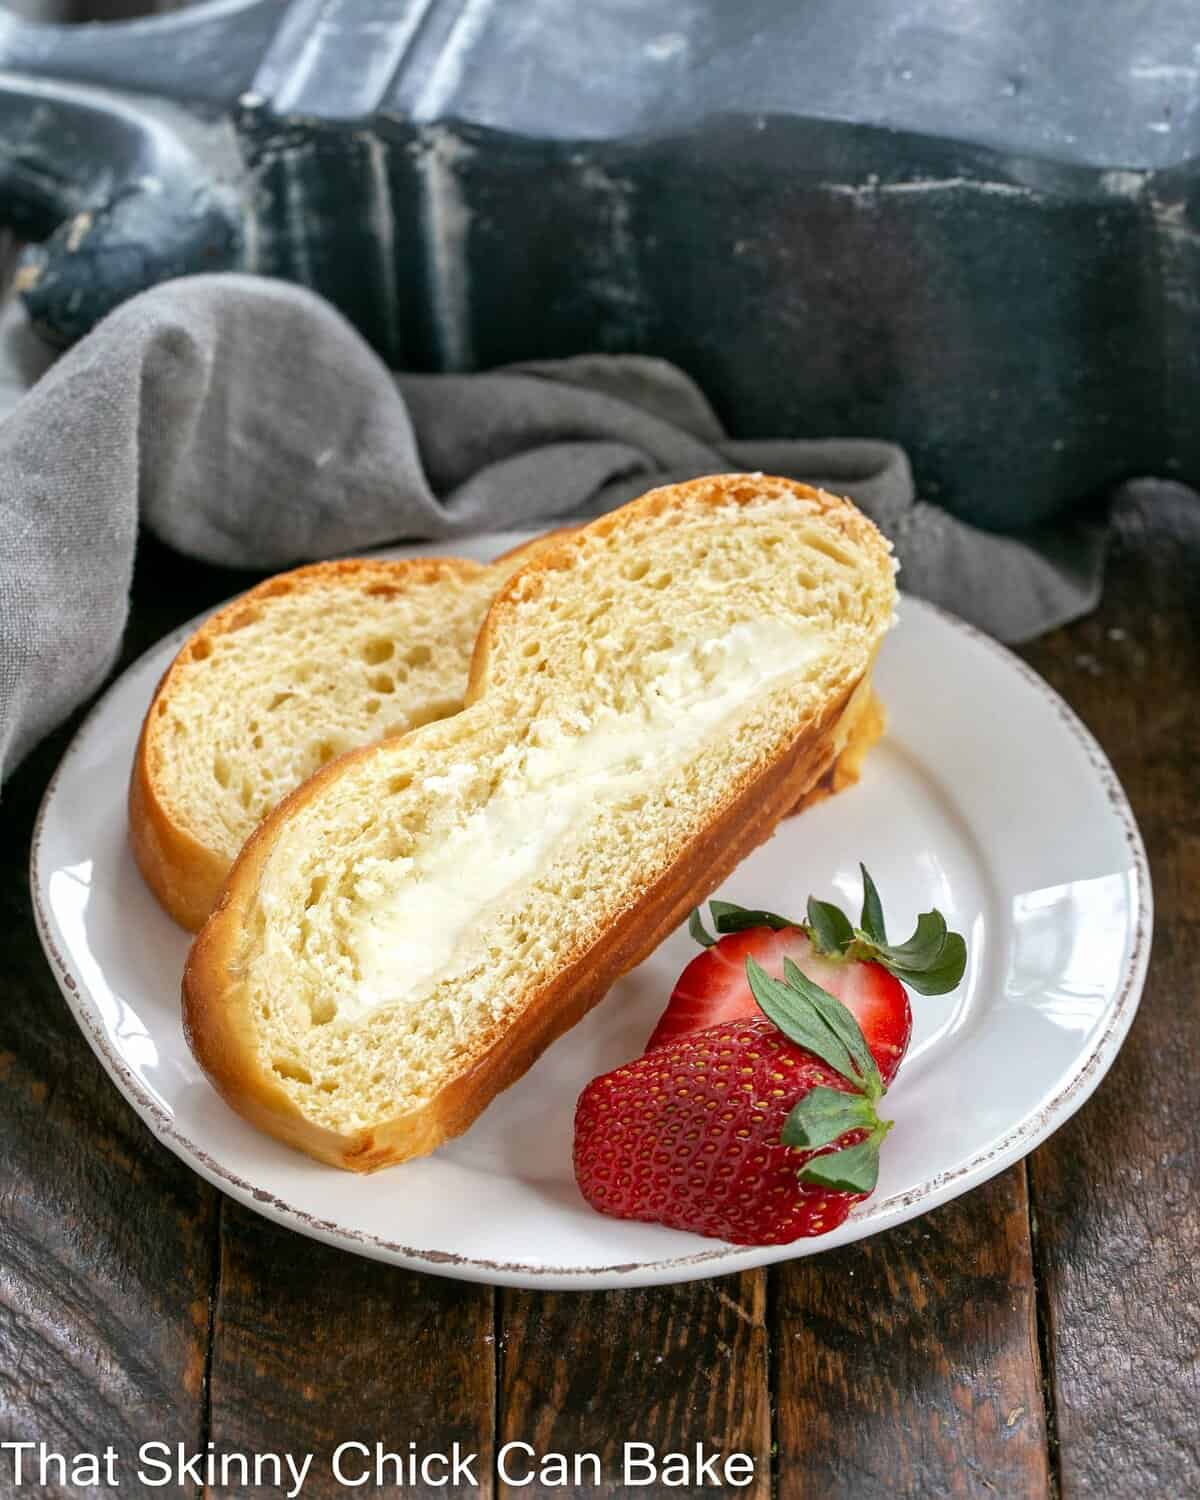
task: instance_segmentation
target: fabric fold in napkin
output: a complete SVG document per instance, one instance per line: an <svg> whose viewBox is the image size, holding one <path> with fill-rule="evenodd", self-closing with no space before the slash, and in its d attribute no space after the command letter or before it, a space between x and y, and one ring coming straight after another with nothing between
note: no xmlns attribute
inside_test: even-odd
<svg viewBox="0 0 1200 1500"><path fill-rule="evenodd" d="M1075 521L1023 539L980 532L917 499L906 455L892 444L859 439L731 441L698 387L676 367L651 357L591 355L470 375L393 375L334 308L295 285L241 275L191 277L159 286L123 305L47 370L0 423L0 776L101 683L120 645L139 523L185 554L222 564L264 571L402 540L453 540L472 531L532 527L600 513L658 484L735 469L771 471L847 493L894 539L903 588L936 601L1006 641L1027 639L1095 606L1103 564L1104 528ZM9 330L0 397L15 390L13 351L29 361L28 329Z"/></svg>

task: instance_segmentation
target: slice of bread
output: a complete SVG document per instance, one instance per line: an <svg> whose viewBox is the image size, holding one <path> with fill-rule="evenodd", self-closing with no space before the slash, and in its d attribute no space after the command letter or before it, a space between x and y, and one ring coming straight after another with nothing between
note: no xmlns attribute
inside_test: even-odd
<svg viewBox="0 0 1200 1500"><path fill-rule="evenodd" d="M196 931L211 911L235 856L266 813L321 766L345 751L455 713L463 703L472 651L483 618L499 586L547 540L540 537L487 566L458 559L350 560L310 565L269 579L217 612L187 639L157 688L142 729L130 782L129 823L135 862L161 905L186 929Z"/></svg>
<svg viewBox="0 0 1200 1500"><path fill-rule="evenodd" d="M264 822L239 856L216 910L191 948L183 983L185 1029L198 1060L225 1098L257 1126L335 1165L365 1171L427 1152L461 1130L655 945L828 773L869 701L869 668L894 612L894 570L888 543L849 503L782 479L727 475L660 489L548 545L510 579L490 608L475 649L466 706L457 715L342 757L298 789Z"/></svg>

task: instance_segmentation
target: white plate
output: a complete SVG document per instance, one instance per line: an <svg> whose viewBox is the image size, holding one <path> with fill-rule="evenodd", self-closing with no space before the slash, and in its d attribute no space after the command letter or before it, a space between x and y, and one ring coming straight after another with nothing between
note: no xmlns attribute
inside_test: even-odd
<svg viewBox="0 0 1200 1500"><path fill-rule="evenodd" d="M467 1279L553 1289L678 1282L813 1253L879 1232L963 1193L1026 1154L1079 1108L1110 1067L1136 1010L1149 955L1152 895L1144 850L1126 798L1101 750L1064 703L1018 659L961 623L908 597L878 662L877 683L890 717L887 737L869 756L861 785L784 824L721 888L727 898L802 914L810 890L856 909L860 858L880 886L893 932L907 931L917 912L935 904L968 939L970 962L960 990L944 998L914 997L915 1040L887 1104L896 1124L884 1151L878 1191L834 1233L786 1247L740 1248L663 1228L605 1218L588 1209L574 1186L571 1165L573 1108L588 1079L639 1052L693 946L685 930L673 935L460 1138L429 1157L367 1178L339 1173L260 1135L225 1106L202 1077L182 1037L177 996L188 940L159 909L139 879L126 842L125 789L139 725L156 683L190 626L152 648L114 684L81 728L47 791L33 842L32 883L41 936L70 1008L114 1081L158 1138L203 1176L252 1209L304 1233L381 1260ZM454 550L486 558L523 538L507 535L476 539Z"/></svg>

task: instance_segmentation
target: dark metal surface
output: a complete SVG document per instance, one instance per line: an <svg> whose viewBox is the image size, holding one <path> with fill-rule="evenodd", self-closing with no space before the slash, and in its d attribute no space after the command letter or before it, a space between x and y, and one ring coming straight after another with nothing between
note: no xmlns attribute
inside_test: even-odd
<svg viewBox="0 0 1200 1500"><path fill-rule="evenodd" d="M0 89L0 195L5 223L27 238L46 238L26 254L16 280L38 325L57 343L75 340L127 296L175 275L233 268L242 261L242 218L236 193L215 179L211 167L222 154L232 159L232 140L222 152L218 125L205 129L165 105L150 113L116 97L49 82L29 81L19 92Z"/></svg>
<svg viewBox="0 0 1200 1500"><path fill-rule="evenodd" d="M101 28L0 27L0 67L76 82L49 88L14 75L0 81L0 208L19 216L39 185L41 220L73 219L31 254L23 279L30 310L52 336L73 339L120 298L178 272L234 264L300 281L332 299L393 364L455 370L590 349L647 351L674 359L700 380L737 436L858 434L893 438L910 449L924 493L986 526L1029 526L1131 473L1154 471L1200 481L1200 446L1190 417L1199 394L1200 36L1193 4L1175 0L1047 6L1039 0L864 0L864 4L629 0L404 0L220 0L168 17Z"/></svg>
<svg viewBox="0 0 1200 1500"><path fill-rule="evenodd" d="M179 101L213 113L228 109L249 84L285 10L286 0L208 0L175 13L110 24L97 23L72 26L28 24L7 13L0 13L0 66L13 73L60 79ZM20 90L18 79L8 79L8 86Z"/></svg>

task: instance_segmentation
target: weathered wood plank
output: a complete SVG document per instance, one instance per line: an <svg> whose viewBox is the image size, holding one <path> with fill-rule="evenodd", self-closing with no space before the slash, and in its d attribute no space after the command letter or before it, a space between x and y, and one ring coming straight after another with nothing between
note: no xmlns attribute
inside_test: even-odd
<svg viewBox="0 0 1200 1500"><path fill-rule="evenodd" d="M6 784L0 806L0 971L5 977L0 1016L0 1441L39 1441L70 1455L116 1448L122 1495L171 1493L141 1489L133 1475L142 1442L195 1443L200 1437L216 1195L152 1138L110 1083L71 1018L37 940L26 879L30 833L41 790L65 745L65 733L39 748ZM22 1490L47 1496L83 1493L50 1471L48 1484ZM14 1493L12 1463L0 1458L0 1495Z"/></svg>
<svg viewBox="0 0 1200 1500"><path fill-rule="evenodd" d="M856 1500L939 1500L943 1496L1035 1499L1051 1493L1037 1342L1035 1296L1024 1171L1019 1165L973 1193L921 1219L854 1247L776 1268L773 1274L772 1336L778 1451L778 1500L809 1500L813 1495L854 1496Z"/></svg>
<svg viewBox="0 0 1200 1500"><path fill-rule="evenodd" d="M581 1484L564 1491L550 1483L497 1484L497 1497L520 1496L525 1500L574 1493L601 1496L634 1493L623 1484L624 1443L652 1444L660 1463L668 1452L694 1453L697 1443L726 1455L745 1453L754 1460L754 1483L735 1492L759 1500L771 1496L771 1435L766 1324L766 1272L757 1272L672 1287L587 1294L501 1293L499 1444L524 1441L538 1453L597 1454L600 1480L587 1468ZM635 1492L649 1496L705 1493L711 1487L700 1482L671 1488L660 1478ZM526 1453L514 1451L509 1474L516 1481L531 1467ZM636 1469L633 1476L649 1480L649 1471Z"/></svg>
<svg viewBox="0 0 1200 1500"><path fill-rule="evenodd" d="M210 1377L211 1435L217 1453L317 1455L303 1491L306 1500L353 1494L400 1493L417 1496L491 1495L495 1390L494 1306L492 1289L411 1273L317 1244L225 1202L222 1218L222 1247ZM478 1455L471 1469L474 1482L445 1485L440 1464L410 1484L409 1455L451 1454L456 1443L462 1456ZM339 1485L331 1463L338 1446L349 1442L366 1449L347 1449L340 1460L345 1481L370 1476L362 1485ZM246 1491L235 1470L228 1485L217 1483L210 1494L240 1498ZM399 1456L399 1470L387 1459L375 1484L376 1444Z"/></svg>
<svg viewBox="0 0 1200 1500"><path fill-rule="evenodd" d="M1095 616L1041 641L1024 653L1090 724L1121 776L1147 842L1155 888L1156 915L1153 960L1141 1009L1121 1056L1094 1098L1031 1160L1031 1183L1038 1232L1037 1251L1053 1353L1051 1373L1062 1493L1069 1500L1102 1500L1118 1494L1200 1494L1200 1117L1196 1077L1200 1048L1200 680L1200 507L1189 493L1133 491L1121 507L1103 607Z"/></svg>
<svg viewBox="0 0 1200 1500"><path fill-rule="evenodd" d="M36 937L27 879L29 842L40 796L81 715L37 748L4 786L0 815L0 968L7 979L0 1014L0 1441L36 1439L70 1454L116 1448L122 1495L175 1494L137 1481L138 1451L143 1443L202 1445L206 1429L204 1389L219 1196L158 1143L112 1086L71 1018ZM184 620L252 582L247 576L184 561L148 538L140 548L122 665ZM0 1462L0 1494L11 1479L11 1466ZM85 1493L51 1483L46 1495Z"/></svg>

